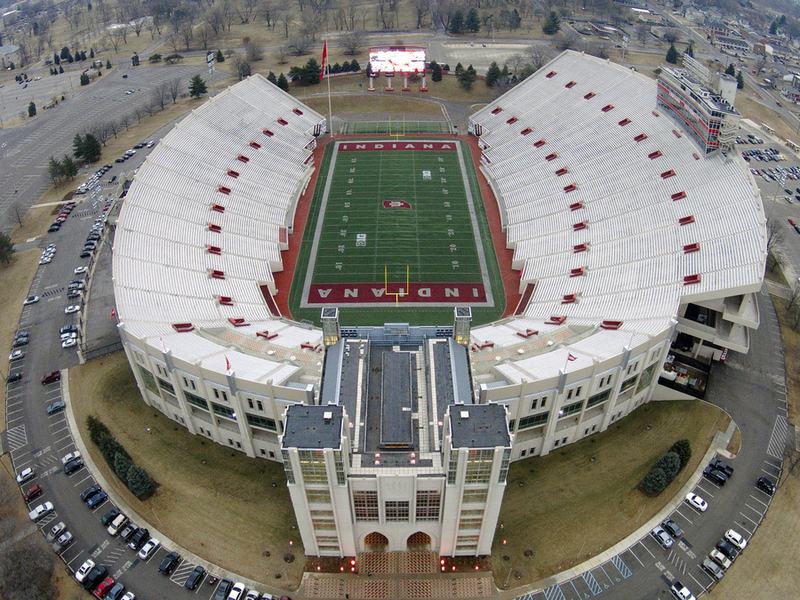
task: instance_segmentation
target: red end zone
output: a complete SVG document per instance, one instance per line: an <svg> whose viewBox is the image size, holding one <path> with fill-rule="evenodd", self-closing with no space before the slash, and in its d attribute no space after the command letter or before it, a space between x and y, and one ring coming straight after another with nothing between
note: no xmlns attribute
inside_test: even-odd
<svg viewBox="0 0 800 600"><path fill-rule="evenodd" d="M486 293L482 283L411 283L409 292L398 297L394 294L405 292L405 286L394 284L389 286L388 292L381 284L369 283L354 283L352 284L312 284L309 291L307 302L311 304L333 304L392 303L398 302L407 303L432 303L469 304L487 302Z"/></svg>
<svg viewBox="0 0 800 600"><path fill-rule="evenodd" d="M437 142L405 141L403 142L343 142L339 144L337 150L340 152L365 151L384 151L388 150L397 151L456 151L456 144L449 142Z"/></svg>

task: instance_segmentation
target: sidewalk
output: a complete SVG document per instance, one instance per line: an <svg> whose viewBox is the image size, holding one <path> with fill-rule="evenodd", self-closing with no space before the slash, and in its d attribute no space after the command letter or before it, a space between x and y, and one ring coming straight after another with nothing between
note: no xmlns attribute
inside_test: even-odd
<svg viewBox="0 0 800 600"><path fill-rule="evenodd" d="M286 594L286 590L272 588L266 584L247 579L224 570L200 557L178 544L158 529L130 507L125 500L118 495L113 487L97 467L80 433L72 407L69 386L69 373L66 369L61 371L62 397L66 404L65 412L76 448L82 455L86 467L100 486L108 493L110 501L115 505L132 520L140 526L148 529L152 537L160 540L162 545L169 550L177 551L185 561L205 568L209 575L241 582L250 589L256 589L267 592L279 598Z"/></svg>
<svg viewBox="0 0 800 600"><path fill-rule="evenodd" d="M726 431L716 433L707 451L699 463L697 468L677 494L655 515L651 519L629 535L603 552L580 564L538 582L535 586L515 588L499 593L501 599L512 599L522 595L537 593L554 585L562 583L604 564L615 556L623 552L642 538L649 534L652 529L666 519L678 507L682 504L687 493L693 489L702 476L702 471L715 454L719 453L726 457L731 458L726 449L737 426L732 420Z"/></svg>

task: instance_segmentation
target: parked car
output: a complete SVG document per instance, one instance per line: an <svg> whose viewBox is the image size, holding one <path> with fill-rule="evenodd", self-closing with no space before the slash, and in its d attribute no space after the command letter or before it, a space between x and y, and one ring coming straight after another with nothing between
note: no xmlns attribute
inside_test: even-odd
<svg viewBox="0 0 800 600"><path fill-rule="evenodd" d="M90 497L86 503L88 508L93 510L99 506L108 499L108 495L105 491L101 491L97 493Z"/></svg>
<svg viewBox="0 0 800 600"><path fill-rule="evenodd" d="M111 588L115 585L115 581L113 577L106 576L100 583L95 590L93 594L95 597L100 599L105 598L108 594Z"/></svg>
<svg viewBox="0 0 800 600"><path fill-rule="evenodd" d="M79 266L74 269L74 274L82 274L87 272L88 271L88 267L84 266Z"/></svg>
<svg viewBox="0 0 800 600"><path fill-rule="evenodd" d="M17 371L17 372L10 374L7 379L7 383L11 383L16 382L21 380L23 376L22 371Z"/></svg>
<svg viewBox="0 0 800 600"><path fill-rule="evenodd" d="M732 563L730 559L717 549L715 547L709 554L709 558L720 566L723 570L727 570L731 565Z"/></svg>
<svg viewBox="0 0 800 600"><path fill-rule="evenodd" d="M109 600L121 600L124 593L124 585L120 582L116 582L105 597Z"/></svg>
<svg viewBox="0 0 800 600"><path fill-rule="evenodd" d="M51 403L46 406L46 412L48 416L50 416L62 411L65 407L65 400L58 400Z"/></svg>
<svg viewBox="0 0 800 600"><path fill-rule="evenodd" d="M718 580L722 579L724 575L724 569L718 564L709 558L705 558L701 566L703 569L705 571L714 578Z"/></svg>
<svg viewBox="0 0 800 600"><path fill-rule="evenodd" d="M688 492L684 500L691 506L700 512L705 512L708 508L708 504L702 497L692 492Z"/></svg>
<svg viewBox="0 0 800 600"><path fill-rule="evenodd" d="M92 590L102 581L107 577L108 572L107 568L101 565L95 565L86 576L83 582L83 587L88 590Z"/></svg>
<svg viewBox="0 0 800 600"><path fill-rule="evenodd" d="M60 535L66 530L65 522L61 521L51 527L46 536L46 540L49 542L53 542Z"/></svg>
<svg viewBox="0 0 800 600"><path fill-rule="evenodd" d="M673 596L679 600L696 600L695 597L686 586L679 581L675 580L672 585L670 590Z"/></svg>
<svg viewBox="0 0 800 600"><path fill-rule="evenodd" d="M65 464L71 460L81 457L81 453L79 451L75 451L73 452L67 453L61 460L62 464ZM82 500L86 500L85 499L82 494ZM99 486L96 487L99 489Z"/></svg>
<svg viewBox="0 0 800 600"><path fill-rule="evenodd" d="M65 315L66 314L71 314L76 313L80 311L80 306L78 305L68 305L64 310Z"/></svg>
<svg viewBox="0 0 800 600"><path fill-rule="evenodd" d="M662 526L657 526L651 530L650 534L663 548L667 549L671 548L674 542L671 536Z"/></svg>
<svg viewBox="0 0 800 600"><path fill-rule="evenodd" d="M732 544L726 540L722 539L716 543L716 548L732 561L734 561L739 554L739 550Z"/></svg>
<svg viewBox="0 0 800 600"><path fill-rule="evenodd" d="M84 582L85 579L95 566L94 560L88 559L75 571L75 579L80 583Z"/></svg>
<svg viewBox="0 0 800 600"><path fill-rule="evenodd" d="M776 487L775 482L768 478L763 476L758 478L756 482L756 486L758 489L771 496L775 493Z"/></svg>
<svg viewBox="0 0 800 600"><path fill-rule="evenodd" d="M122 597L120 600L135 600L136 598L135 594L131 591L127 591Z"/></svg>
<svg viewBox="0 0 800 600"><path fill-rule="evenodd" d="M44 376L41 381L42 385L46 385L58 381L60 381L61 377L61 372L57 370L49 373Z"/></svg>
<svg viewBox="0 0 800 600"><path fill-rule="evenodd" d="M122 540L127 542L134 534L138 530L138 526L131 521L129 521L126 525L125 524L120 532L120 537Z"/></svg>
<svg viewBox="0 0 800 600"><path fill-rule="evenodd" d="M82 468L84 463L82 458L77 458L70 461L64 465L63 471L66 475L70 475L75 472Z"/></svg>
<svg viewBox="0 0 800 600"><path fill-rule="evenodd" d="M101 518L101 524L105 527L109 526L121 513L120 509L113 507L107 511Z"/></svg>
<svg viewBox="0 0 800 600"><path fill-rule="evenodd" d="M683 532L679 525L675 521L671 519L667 519L662 523L662 527L674 538L680 538L683 536Z"/></svg>
<svg viewBox="0 0 800 600"><path fill-rule="evenodd" d="M54 511L54 505L50 502L44 502L33 509L29 512L29 516L30 520L34 522L38 521L47 515Z"/></svg>
<svg viewBox="0 0 800 600"><path fill-rule="evenodd" d="M159 572L165 575L170 575L175 569L179 563L181 559L180 555L176 552L172 551L167 554L161 562L159 566Z"/></svg>
<svg viewBox="0 0 800 600"><path fill-rule="evenodd" d="M258 591L254 590L248 590L246 597L245 595L245 600L261 600L262 596L261 595Z"/></svg>
<svg viewBox="0 0 800 600"><path fill-rule="evenodd" d="M732 477L735 470L731 465L717 457L710 462L710 466L724 473L728 478Z"/></svg>
<svg viewBox="0 0 800 600"><path fill-rule="evenodd" d="M703 476L710 481L715 484L719 486L724 486L727 481L727 476L721 471L717 470L711 466L707 466L703 472Z"/></svg>
<svg viewBox="0 0 800 600"><path fill-rule="evenodd" d="M26 467L26 468L18 472L17 477L16 475L16 480L18 484L22 484L34 478L36 473L32 467Z"/></svg>
<svg viewBox="0 0 800 600"><path fill-rule="evenodd" d="M740 551L744 550L747 545L747 540L739 533L732 529L728 529L724 535L724 539L730 543L734 546Z"/></svg>
<svg viewBox="0 0 800 600"><path fill-rule="evenodd" d="M118 513L116 517L108 524L107 530L108 534L112 536L116 536L127 524L128 520L127 516L122 513Z"/></svg>
<svg viewBox="0 0 800 600"><path fill-rule="evenodd" d="M43 491L42 487L38 484L33 484L35 485L30 486L27 490L23 492L23 496L26 502L29 502L37 498L42 495Z"/></svg>
<svg viewBox="0 0 800 600"><path fill-rule="evenodd" d="M236 582L231 589L228 595L227 600L241 600L245 592L245 588L244 584L240 582Z"/></svg>
<svg viewBox="0 0 800 600"><path fill-rule="evenodd" d="M190 574L184 583L184 587L189 590L195 590L202 580L206 572L203 566L197 565Z"/></svg>
<svg viewBox="0 0 800 600"><path fill-rule="evenodd" d="M233 586L233 582L227 579L222 579L213 597L213 600L227 600L228 595L230 591Z"/></svg>
<svg viewBox="0 0 800 600"><path fill-rule="evenodd" d="M9 361L11 362L22 359L25 355L24 351L17 349L11 352L9 356Z"/></svg>
<svg viewBox="0 0 800 600"><path fill-rule="evenodd" d="M131 537L128 543L128 547L132 550L138 551L147 541L149 538L149 531L145 528L139 528Z"/></svg>
<svg viewBox="0 0 800 600"><path fill-rule="evenodd" d="M146 560L152 556L157 550L160 546L160 541L156 539L151 538L142 546L138 553L138 557L142 560Z"/></svg>
<svg viewBox="0 0 800 600"><path fill-rule="evenodd" d="M27 296L23 303L25 306L33 304L38 302L40 298L36 295Z"/></svg>
<svg viewBox="0 0 800 600"><path fill-rule="evenodd" d="M75 541L72 532L66 531L54 541L52 545L54 552L59 553L64 550Z"/></svg>

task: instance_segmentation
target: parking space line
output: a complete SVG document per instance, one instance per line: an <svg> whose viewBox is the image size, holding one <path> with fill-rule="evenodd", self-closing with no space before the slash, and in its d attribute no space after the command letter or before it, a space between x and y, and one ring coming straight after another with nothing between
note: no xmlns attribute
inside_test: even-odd
<svg viewBox="0 0 800 600"><path fill-rule="evenodd" d="M77 487L83 483L88 479L91 479L92 477L91 472L90 474L87 470L87 475L82 479L73 485L73 487Z"/></svg>
<svg viewBox="0 0 800 600"><path fill-rule="evenodd" d="M756 509L745 502L744 505L751 510L760 516L763 517L764 513Z"/></svg>
<svg viewBox="0 0 800 600"><path fill-rule="evenodd" d="M694 576L692 573L689 573L689 575L695 582L703 591L706 591L707 587L699 582Z"/></svg>
<svg viewBox="0 0 800 600"><path fill-rule="evenodd" d="M713 493L707 490L701 485L700 484L706 482L698 482L696 486L696 490L698 487L704 494L710 496L711 498L715 497Z"/></svg>
<svg viewBox="0 0 800 600"><path fill-rule="evenodd" d="M639 544L643 547L652 558L655 559L655 555L644 545L643 540L641 540L637 543Z"/></svg>
<svg viewBox="0 0 800 600"><path fill-rule="evenodd" d="M633 551L633 547L629 547L631 548L628 548L628 552L637 560L642 567L644 567L644 565L642 561L639 558Z"/></svg>
<svg viewBox="0 0 800 600"><path fill-rule="evenodd" d="M750 498L755 501L764 506L765 509L769 507L769 503L763 501L757 498L751 494L749 497Z"/></svg>
<svg viewBox="0 0 800 600"><path fill-rule="evenodd" d="M681 516L684 519L691 524L693 524L693 521L687 517L681 512L679 508L676 508L675 512L672 514L677 514Z"/></svg>

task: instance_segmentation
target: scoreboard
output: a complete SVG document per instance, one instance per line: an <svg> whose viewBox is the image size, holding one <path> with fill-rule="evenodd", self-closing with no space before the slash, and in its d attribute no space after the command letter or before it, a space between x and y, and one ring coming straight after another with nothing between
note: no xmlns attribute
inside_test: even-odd
<svg viewBox="0 0 800 600"><path fill-rule="evenodd" d="M376 75L383 74L424 74L426 61L426 48L418 46L384 46L369 48L369 61L371 72Z"/></svg>

